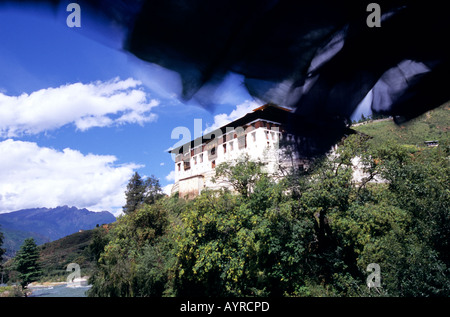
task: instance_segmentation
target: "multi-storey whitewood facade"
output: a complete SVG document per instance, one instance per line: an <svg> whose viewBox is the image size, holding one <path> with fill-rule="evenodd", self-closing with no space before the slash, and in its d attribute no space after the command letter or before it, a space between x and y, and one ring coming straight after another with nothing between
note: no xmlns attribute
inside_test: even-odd
<svg viewBox="0 0 450 317"><path fill-rule="evenodd" d="M238 119L211 132L168 151L175 155L175 183L172 189L172 193L179 192L180 197L192 198L199 194L204 188L216 188L224 186L224 184L214 183L210 180L215 174L215 167L222 162L233 161L246 154L253 160L259 160L263 162L268 173L274 173L279 166L281 157L279 146L280 139L293 137L286 133L284 126L291 114L289 109L267 104L258 108Z"/></svg>

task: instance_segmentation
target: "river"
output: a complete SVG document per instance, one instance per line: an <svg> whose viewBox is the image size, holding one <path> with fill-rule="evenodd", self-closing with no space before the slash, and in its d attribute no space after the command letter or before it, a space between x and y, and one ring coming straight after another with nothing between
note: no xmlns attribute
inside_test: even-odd
<svg viewBox="0 0 450 317"><path fill-rule="evenodd" d="M50 286L42 287L35 287L31 288L33 293L28 297L87 297L86 293L91 286L89 285L73 286L66 284L59 285Z"/></svg>

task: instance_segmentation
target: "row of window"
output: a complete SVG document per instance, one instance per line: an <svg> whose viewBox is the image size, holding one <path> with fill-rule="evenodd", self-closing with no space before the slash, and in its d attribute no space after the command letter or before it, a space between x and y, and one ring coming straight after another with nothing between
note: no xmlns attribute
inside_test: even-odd
<svg viewBox="0 0 450 317"><path fill-rule="evenodd" d="M191 167L190 161L184 161L183 164L184 171L189 170ZM199 161L199 163L203 163L203 153L202 153L198 155ZM197 156L195 156L192 158L194 165L197 165ZM178 171L181 171L181 164L182 164L181 162L177 164ZM214 159L211 163L211 167L214 168L215 168L215 161ZM215 146L211 151L211 155L215 155Z"/></svg>
<svg viewBox="0 0 450 317"><path fill-rule="evenodd" d="M267 130L265 133L266 139L269 140L278 141L281 137L281 133ZM227 153L227 150L232 151L234 150L234 141L230 141L227 143L222 144L223 149L223 153ZM197 165L197 156L199 163L203 163L203 153L192 157L193 163L195 165ZM191 167L190 161L184 161L183 168L185 171L190 169ZM216 147L212 147L210 151L210 155L212 156L216 155ZM243 141L245 142L241 148L247 148L247 135L245 135ZM253 143L256 142L256 132L251 133ZM178 171L181 171L181 162L177 164ZM215 159L211 163L211 168L215 168ZM271 145L268 141L266 145Z"/></svg>

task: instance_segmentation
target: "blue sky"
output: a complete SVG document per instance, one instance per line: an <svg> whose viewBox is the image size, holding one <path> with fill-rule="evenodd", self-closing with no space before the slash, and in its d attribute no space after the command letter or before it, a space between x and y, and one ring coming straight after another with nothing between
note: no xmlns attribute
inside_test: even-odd
<svg viewBox="0 0 450 317"><path fill-rule="evenodd" d="M177 74L141 61L120 49L121 39L120 30L106 29L98 23L83 16L81 28L69 28L66 24L67 13L64 6L53 12L46 8L27 7L11 5L0 7L0 165L0 212L36 207L52 207L66 204L98 210L104 209L117 213L124 202L123 194L127 181L135 170L143 176L152 174L159 178L162 186L172 184L170 173L173 169L172 157L165 151L179 140L171 138L172 129L181 126L194 130L194 119L201 117L204 129L221 121L242 115L254 105L240 85L240 76L230 76L217 94L217 105L211 113L193 102L181 102L177 97L181 86ZM96 195L87 191L99 191Z"/></svg>
<svg viewBox="0 0 450 317"><path fill-rule="evenodd" d="M212 98L216 103L212 110L206 110L193 101L183 102L177 98L181 87L178 75L155 65L143 62L121 50L122 35L120 30L91 19L81 13L81 28L69 28L66 24L67 13L64 4L55 11L43 8L8 5L0 8L0 213L26 208L66 205L93 210L108 210L118 215L125 201L124 193L128 180L136 170L143 176L156 175L163 187L172 184L173 160L166 150L180 140L170 138L175 127L185 127L194 133L194 119L202 119L202 129L223 124L241 116L258 105L241 86L241 76L230 74Z"/></svg>

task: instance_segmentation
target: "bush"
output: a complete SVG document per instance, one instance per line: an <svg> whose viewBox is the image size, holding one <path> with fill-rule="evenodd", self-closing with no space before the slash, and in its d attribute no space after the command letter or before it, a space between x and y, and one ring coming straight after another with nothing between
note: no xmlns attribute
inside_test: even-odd
<svg viewBox="0 0 450 317"><path fill-rule="evenodd" d="M153 204L144 204L136 211L120 218L107 235L98 257L98 268L92 279L91 296L397 296L450 296L449 231L450 233L448 147L419 150L389 142L371 144L361 135L352 135L342 143L335 154L315 161L308 170L299 175L276 181L261 171L260 166L244 159L235 164L218 165L218 177L227 178L237 192L204 190L201 195L188 202L173 196L160 199ZM366 266L371 263L378 263L381 269L381 288L369 290L366 284ZM352 178L352 158L360 156L363 167L370 177L358 184ZM369 181L382 178L380 183Z"/></svg>

